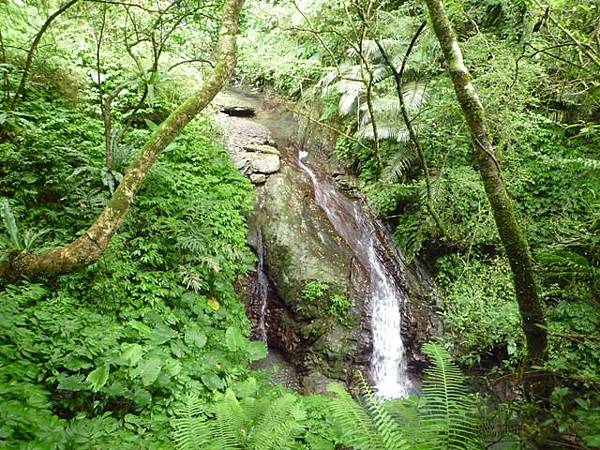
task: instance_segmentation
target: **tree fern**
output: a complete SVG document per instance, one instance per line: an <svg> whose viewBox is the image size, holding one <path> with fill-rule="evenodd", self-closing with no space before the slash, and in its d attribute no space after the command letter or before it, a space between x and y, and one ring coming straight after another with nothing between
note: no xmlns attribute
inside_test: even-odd
<svg viewBox="0 0 600 450"><path fill-rule="evenodd" d="M423 392L424 406L421 411L424 437L429 447L433 449L455 449L465 450L482 448L482 443L476 432L477 424L474 402L464 386L464 377L456 365L452 363L448 352L438 345L426 343L423 348L424 352L432 359L432 365L426 372L426 377L423 383Z"/></svg>

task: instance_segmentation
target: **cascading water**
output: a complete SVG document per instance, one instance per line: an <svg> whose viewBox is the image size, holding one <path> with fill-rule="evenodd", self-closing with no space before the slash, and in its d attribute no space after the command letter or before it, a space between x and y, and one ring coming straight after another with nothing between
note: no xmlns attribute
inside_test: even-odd
<svg viewBox="0 0 600 450"><path fill-rule="evenodd" d="M377 393L381 398L396 398L406 396L411 389L411 383L407 375L405 352L401 334L401 309L405 303L405 295L397 286L395 280L386 267L380 256L380 250L386 246L379 238L374 224L364 219L365 215L358 204L348 198L328 180L319 176L302 161L309 155L304 151L300 151L298 157L299 167L308 174L313 184L316 202L323 210L337 233L351 248L354 256L369 272L370 283L368 293L372 307L373 350L371 360L372 375Z"/></svg>

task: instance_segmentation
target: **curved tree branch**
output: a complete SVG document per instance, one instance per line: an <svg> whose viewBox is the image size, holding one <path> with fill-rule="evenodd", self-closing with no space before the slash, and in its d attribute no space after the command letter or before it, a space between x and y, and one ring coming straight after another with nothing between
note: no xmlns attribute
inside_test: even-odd
<svg viewBox="0 0 600 450"><path fill-rule="evenodd" d="M199 112L205 108L228 80L235 66L236 60L236 38L238 30L240 13L245 0L226 0L222 12L222 19L216 51L216 61L215 68L199 90L179 106L157 129L143 147L138 158L127 170L122 181L92 226L80 237L64 247L56 248L40 254L20 253L8 263L0 264L0 276L11 281L22 277L33 277L64 273L86 266L99 258L124 220L131 205L148 172L161 153Z"/></svg>

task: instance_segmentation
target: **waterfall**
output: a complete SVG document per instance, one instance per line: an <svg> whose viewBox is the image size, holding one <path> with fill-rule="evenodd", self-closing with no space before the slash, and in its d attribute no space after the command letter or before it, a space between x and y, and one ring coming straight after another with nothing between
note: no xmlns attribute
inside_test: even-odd
<svg viewBox="0 0 600 450"><path fill-rule="evenodd" d="M369 284L368 293L372 310L373 350L371 360L371 371L377 394L383 398L396 398L406 396L411 389L411 383L407 375L405 351L401 335L401 311L406 301L405 295L397 286L395 280L381 259L381 251L386 245L379 239L375 224L365 219L366 215L358 204L347 197L327 179L319 176L302 161L309 155L304 151L300 151L298 159L299 167L308 174L313 184L316 202L323 210L337 233L350 247L354 256L369 272Z"/></svg>

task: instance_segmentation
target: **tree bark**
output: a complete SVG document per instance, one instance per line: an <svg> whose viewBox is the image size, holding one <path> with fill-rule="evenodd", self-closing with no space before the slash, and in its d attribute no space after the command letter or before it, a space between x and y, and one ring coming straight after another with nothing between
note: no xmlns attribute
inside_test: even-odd
<svg viewBox="0 0 600 450"><path fill-rule="evenodd" d="M216 50L216 63L214 69L198 91L178 107L157 129L143 147L138 158L127 170L122 181L94 223L83 235L64 247L56 248L40 254L22 253L13 258L10 262L0 266L0 276L6 279L13 280L23 277L31 277L64 273L86 266L100 257L108 245L112 237L124 220L136 194L150 169L160 154L198 113L206 107L227 81L236 64L236 37L238 30L240 13L244 0L226 0L223 7L222 18Z"/></svg>
<svg viewBox="0 0 600 450"><path fill-rule="evenodd" d="M426 0L433 26L445 58L453 83L456 94L471 132L474 153L501 240L506 252L511 267L522 324L527 343L528 359L531 366L544 362L547 356L547 335L543 313L533 273L532 262L527 242L518 223L500 171L500 167L495 157L485 124L483 107L472 83L470 74L463 61L463 56L456 37L441 0Z"/></svg>

